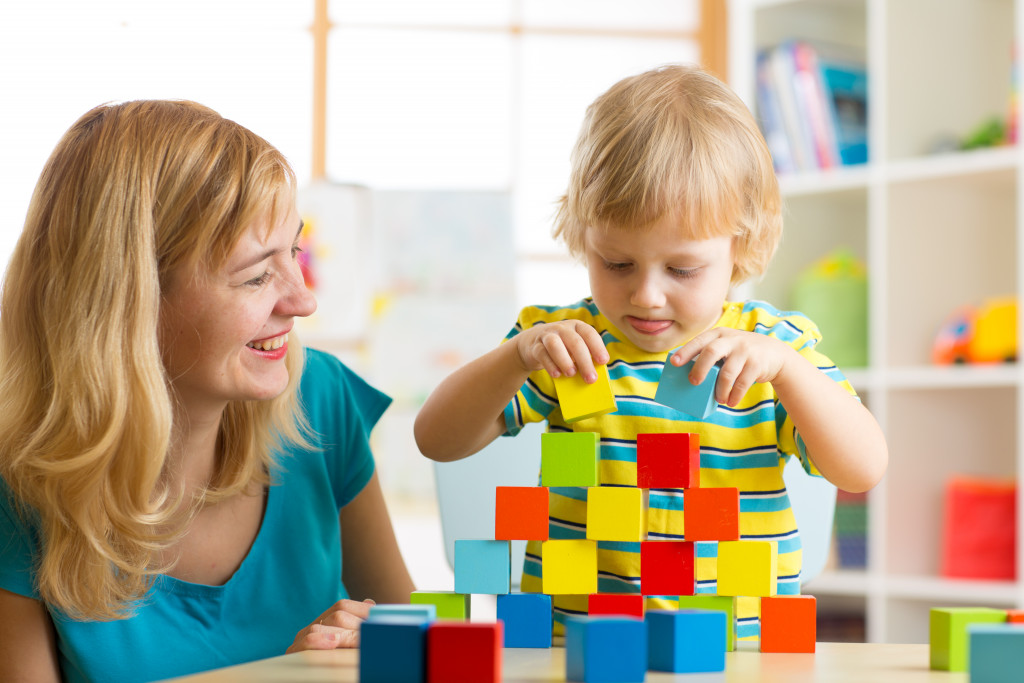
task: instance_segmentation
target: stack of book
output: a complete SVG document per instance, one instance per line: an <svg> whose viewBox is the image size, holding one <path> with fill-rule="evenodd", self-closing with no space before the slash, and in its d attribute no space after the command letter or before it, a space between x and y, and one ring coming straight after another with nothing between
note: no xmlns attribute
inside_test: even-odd
<svg viewBox="0 0 1024 683"><path fill-rule="evenodd" d="M776 171L781 174L832 168L840 166L866 163L868 159L868 117L867 73L863 62L804 41L789 41L758 53L756 100L761 127L772 154Z"/></svg>

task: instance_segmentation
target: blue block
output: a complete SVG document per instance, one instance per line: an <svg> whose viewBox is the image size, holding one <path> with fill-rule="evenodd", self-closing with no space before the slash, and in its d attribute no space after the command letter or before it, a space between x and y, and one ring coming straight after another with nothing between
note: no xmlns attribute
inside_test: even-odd
<svg viewBox="0 0 1024 683"><path fill-rule="evenodd" d="M456 540L454 546L454 555L455 593L464 594L508 594L511 586L511 570L510 545L508 541L490 540Z"/></svg>
<svg viewBox="0 0 1024 683"><path fill-rule="evenodd" d="M364 621L360 627L359 683L426 683L426 673L427 631L430 624L417 617L382 616L375 619Z"/></svg>
<svg viewBox="0 0 1024 683"><path fill-rule="evenodd" d="M550 595L533 593L511 593L497 596L496 611L496 618L504 623L504 648L550 648L552 644L552 599Z"/></svg>
<svg viewBox="0 0 1024 683"><path fill-rule="evenodd" d="M718 404L713 396L720 368L717 364L710 369L704 381L699 385L695 386L691 384L688 377L695 361L691 361L678 368L666 360L655 397L655 401L701 420L705 419L716 411Z"/></svg>
<svg viewBox="0 0 1024 683"><path fill-rule="evenodd" d="M641 619L627 617L570 617L565 620L566 680L587 683L641 683L645 680L647 668L647 627Z"/></svg>
<svg viewBox="0 0 1024 683"><path fill-rule="evenodd" d="M1002 683L1019 678L1024 670L1024 625L1013 623L1001 623L999 624L978 624L968 626L969 650L970 683Z"/></svg>
<svg viewBox="0 0 1024 683"><path fill-rule="evenodd" d="M681 673L716 672L724 671L726 654L726 614L722 611L693 609L689 610L648 610L645 618L648 630L648 666L650 670Z"/></svg>
<svg viewBox="0 0 1024 683"><path fill-rule="evenodd" d="M371 607L369 612L368 619L372 620L391 617L403 617L416 618L426 622L432 622L436 620L437 616L437 606L433 604L378 604Z"/></svg>

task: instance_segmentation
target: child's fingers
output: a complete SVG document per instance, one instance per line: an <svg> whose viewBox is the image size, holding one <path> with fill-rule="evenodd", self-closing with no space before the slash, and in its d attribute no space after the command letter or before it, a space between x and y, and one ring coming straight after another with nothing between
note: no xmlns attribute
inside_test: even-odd
<svg viewBox="0 0 1024 683"><path fill-rule="evenodd" d="M605 364L611 359L605 346L604 341L599 332L590 325L584 324L577 326L577 330L585 343L589 354L594 364L599 365Z"/></svg>
<svg viewBox="0 0 1024 683"><path fill-rule="evenodd" d="M538 359L552 377L558 377L562 375L570 377L576 373L577 368L565 342L560 335L550 334L542 337L541 342L542 352L538 352Z"/></svg>
<svg viewBox="0 0 1024 683"><path fill-rule="evenodd" d="M585 382L591 383L597 380L597 374L595 370L595 360L590 346L582 335L578 334L574 334L565 339L566 346L575 363L575 367Z"/></svg>

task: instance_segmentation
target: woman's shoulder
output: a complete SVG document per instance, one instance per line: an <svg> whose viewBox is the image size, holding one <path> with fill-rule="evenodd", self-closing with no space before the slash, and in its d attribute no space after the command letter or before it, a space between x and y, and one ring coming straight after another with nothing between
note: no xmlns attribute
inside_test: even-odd
<svg viewBox="0 0 1024 683"><path fill-rule="evenodd" d="M333 354L318 349L306 347L299 392L301 400L311 421L317 421L323 414L336 421L338 416L357 414L361 417L364 427L373 426L391 402L391 398L373 386Z"/></svg>

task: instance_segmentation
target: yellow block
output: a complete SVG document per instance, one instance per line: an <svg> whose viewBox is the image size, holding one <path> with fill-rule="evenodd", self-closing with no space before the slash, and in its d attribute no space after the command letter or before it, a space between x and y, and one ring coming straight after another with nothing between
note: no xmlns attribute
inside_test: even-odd
<svg viewBox="0 0 1024 683"><path fill-rule="evenodd" d="M615 487L589 487L587 498L587 528L586 537L591 540L635 542L645 540L647 525L642 490L637 488Z"/></svg>
<svg viewBox="0 0 1024 683"><path fill-rule="evenodd" d="M617 407L614 395L611 388L607 365L599 365L594 367L598 375L597 381L592 384L587 384L578 373L570 377L554 378L555 388L564 420L571 423L606 413L614 412Z"/></svg>
<svg viewBox="0 0 1024 683"><path fill-rule="evenodd" d="M723 541L718 543L717 595L758 597L775 596L777 591L777 575L778 555L776 543L769 541Z"/></svg>
<svg viewBox="0 0 1024 683"><path fill-rule="evenodd" d="M582 540L550 540L542 543L542 592L549 595L568 594L589 594L598 592L597 571L597 541Z"/></svg>

